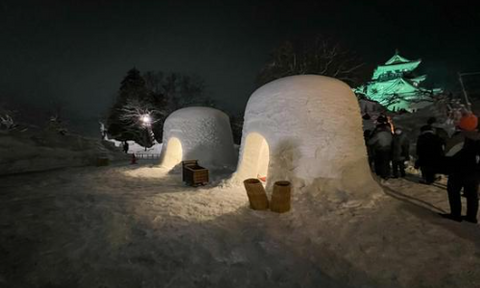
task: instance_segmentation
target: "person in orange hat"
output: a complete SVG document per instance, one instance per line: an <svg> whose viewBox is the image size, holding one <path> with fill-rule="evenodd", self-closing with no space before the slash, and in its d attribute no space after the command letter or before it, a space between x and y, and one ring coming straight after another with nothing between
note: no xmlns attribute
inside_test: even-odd
<svg viewBox="0 0 480 288"><path fill-rule="evenodd" d="M477 129L478 123L478 118L472 114L467 114L462 117L457 126L459 130L446 145L446 163L449 169L447 187L448 196L451 212L448 214L439 214L443 217L459 222L463 220L473 223L478 223L477 216L479 206L478 201L479 201L478 194L480 178L480 135ZM462 207L460 192L463 188L467 201L467 209L466 216L462 217L461 212Z"/></svg>
<svg viewBox="0 0 480 288"><path fill-rule="evenodd" d="M478 123L478 119L476 115L470 113L465 115L460 119L460 120L457 126L463 131L472 132L470 131L475 131L477 128Z"/></svg>

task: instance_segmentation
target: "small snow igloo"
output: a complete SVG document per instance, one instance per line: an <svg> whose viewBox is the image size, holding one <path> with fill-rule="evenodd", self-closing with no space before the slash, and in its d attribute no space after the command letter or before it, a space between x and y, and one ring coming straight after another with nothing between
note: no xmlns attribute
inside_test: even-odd
<svg viewBox="0 0 480 288"><path fill-rule="evenodd" d="M229 118L225 113L216 109L205 107L188 107L176 111L167 117L164 124L163 135L163 145L160 158L160 165L167 168L173 168L184 160L199 160L199 164L210 169L216 169L235 166L236 160L232 135Z"/></svg>
<svg viewBox="0 0 480 288"><path fill-rule="evenodd" d="M290 180L294 189L303 189L324 191L333 189L338 192L370 193L379 188L370 173L364 141L361 116L358 102L350 87L341 81L328 77L312 75L302 75L283 78L269 83L255 91L251 96L246 107L238 167L232 179L238 183L248 178L259 178L267 182L267 187L271 187L276 180Z"/></svg>

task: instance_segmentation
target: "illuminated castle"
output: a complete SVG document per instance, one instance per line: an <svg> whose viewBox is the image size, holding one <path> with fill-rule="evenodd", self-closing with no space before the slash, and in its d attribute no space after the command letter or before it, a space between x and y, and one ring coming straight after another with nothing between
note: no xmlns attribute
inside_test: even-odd
<svg viewBox="0 0 480 288"><path fill-rule="evenodd" d="M397 50L395 54L383 65L378 66L375 70L371 81L364 85L358 87L354 89L355 93L366 96L366 97L379 103L391 111L407 110L411 112L431 104L431 96L441 93L442 89L438 88L432 89L420 88L420 84L426 79L427 75L415 76L413 72L420 64L422 60L409 60L399 55Z"/></svg>

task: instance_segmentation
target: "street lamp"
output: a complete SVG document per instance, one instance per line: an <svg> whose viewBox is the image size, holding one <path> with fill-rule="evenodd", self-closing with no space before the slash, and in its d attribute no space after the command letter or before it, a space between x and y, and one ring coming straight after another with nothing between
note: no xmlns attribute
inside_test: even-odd
<svg viewBox="0 0 480 288"><path fill-rule="evenodd" d="M150 135L150 131L149 128L151 127L152 119L150 115L148 114L143 114L140 118L140 119L142 123L145 128L145 145L146 145L147 145L148 139ZM147 147L145 146L145 152L146 150L147 152Z"/></svg>
<svg viewBox="0 0 480 288"><path fill-rule="evenodd" d="M151 124L151 120L152 120L150 115L149 114L145 114L141 116L141 120L143 124L145 127L149 127Z"/></svg>

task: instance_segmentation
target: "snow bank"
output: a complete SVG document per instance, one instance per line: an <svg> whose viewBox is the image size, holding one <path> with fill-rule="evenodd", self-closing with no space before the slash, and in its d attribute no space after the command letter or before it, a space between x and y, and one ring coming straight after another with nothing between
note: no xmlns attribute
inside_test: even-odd
<svg viewBox="0 0 480 288"><path fill-rule="evenodd" d="M160 161L161 165L167 168L172 168L178 164L183 160L197 159L201 165L210 169L217 168L234 167L236 163L233 140L229 119L227 115L221 111L212 108L202 107L188 107L176 111L169 116L165 121L164 126L162 151Z"/></svg>
<svg viewBox="0 0 480 288"><path fill-rule="evenodd" d="M290 180L297 191L308 191L314 195L326 192L334 192L336 201L340 198L349 198L349 194L362 195L370 195L375 191L381 190L372 177L368 166L366 150L363 138L362 121L358 102L350 87L338 80L321 76L303 75L284 78L268 83L253 93L248 102L246 109L238 169L232 179L234 183L241 183L244 179L267 176L267 186L271 186L277 180Z"/></svg>
<svg viewBox="0 0 480 288"><path fill-rule="evenodd" d="M130 140L126 142L129 144L129 148L128 153L131 154L160 154L162 149L162 143L160 143L154 142L153 146L145 149L145 147L144 147L132 140ZM113 139L106 138L105 140L112 143L117 147L123 149L123 143L124 142Z"/></svg>
<svg viewBox="0 0 480 288"><path fill-rule="evenodd" d="M28 172L49 170L53 169L76 166L95 165L98 157L106 157L112 160L122 159L125 157L114 145L109 142L86 138L76 135L61 135L52 131L37 130L30 128L25 132L15 131L0 134L0 175Z"/></svg>

